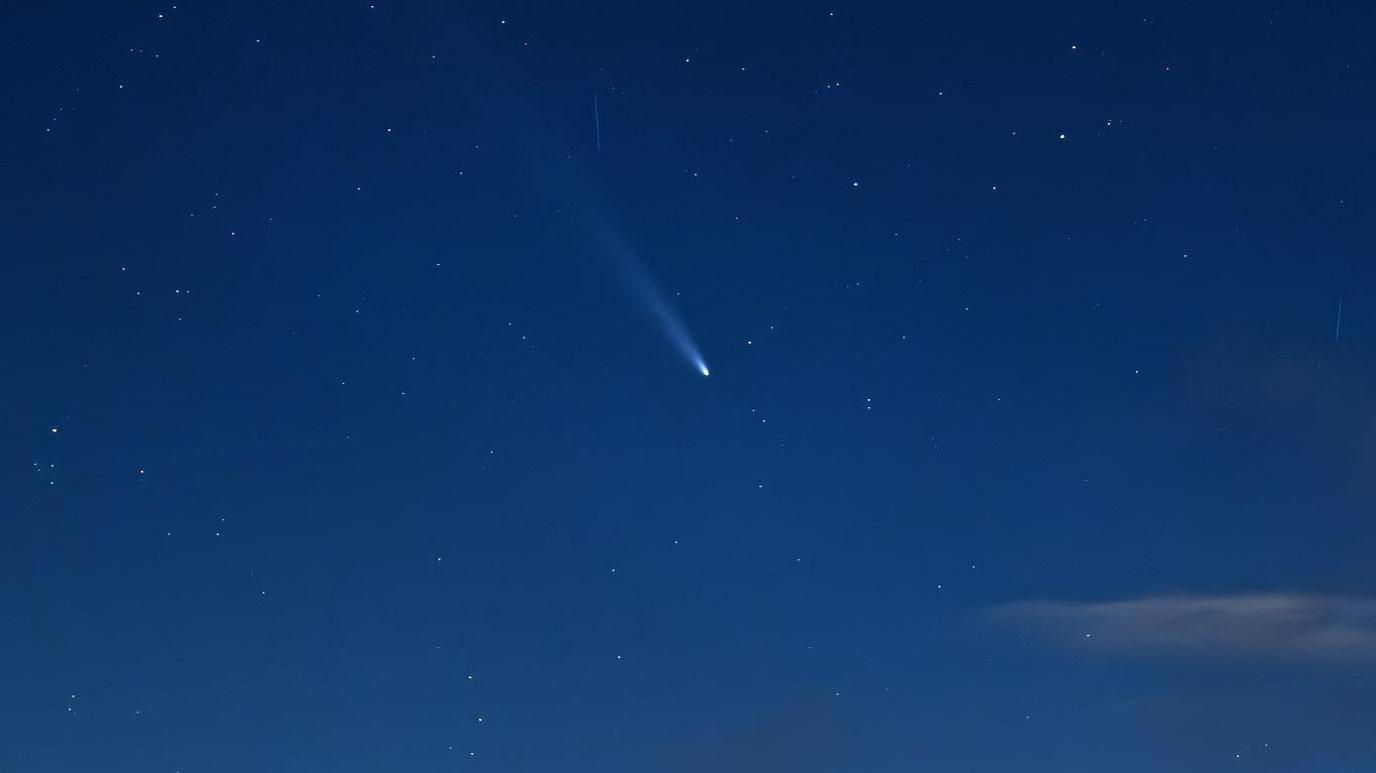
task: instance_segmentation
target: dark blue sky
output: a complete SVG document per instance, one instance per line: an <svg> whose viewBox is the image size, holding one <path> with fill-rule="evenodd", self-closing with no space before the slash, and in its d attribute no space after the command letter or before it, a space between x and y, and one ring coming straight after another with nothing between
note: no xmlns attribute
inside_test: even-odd
<svg viewBox="0 0 1376 773"><path fill-rule="evenodd" d="M0 771L597 771L1027 771L1367 771L1376 769L1376 474L1376 213L1372 193L1376 14L1359 3L1062 3L884 4L299 2L7 3L0 29L0 663ZM624 281L628 265L646 273L712 368L703 379L644 308L655 287Z"/></svg>

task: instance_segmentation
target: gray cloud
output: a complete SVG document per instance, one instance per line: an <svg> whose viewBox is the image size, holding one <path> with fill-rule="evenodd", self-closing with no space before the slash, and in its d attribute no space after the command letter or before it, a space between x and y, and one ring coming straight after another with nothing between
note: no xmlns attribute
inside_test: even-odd
<svg viewBox="0 0 1376 773"><path fill-rule="evenodd" d="M1054 646L1073 645L1090 650L1127 654L1187 654L1206 657L1278 658L1337 661L1376 661L1376 599L1287 594L1164 596L1103 602L1023 601L996 606L985 613L986 620L1033 634Z"/></svg>

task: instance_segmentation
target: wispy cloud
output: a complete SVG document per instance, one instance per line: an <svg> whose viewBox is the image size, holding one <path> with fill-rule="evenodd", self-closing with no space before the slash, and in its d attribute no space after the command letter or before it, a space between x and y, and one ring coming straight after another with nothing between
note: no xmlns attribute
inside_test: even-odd
<svg viewBox="0 0 1376 773"><path fill-rule="evenodd" d="M1092 649L1125 654L1186 654L1214 657L1283 658L1302 660L1376 661L1376 599L1286 594L1246 594L1242 595L1159 596L1106 602L1022 601L996 606L985 613L988 620L1034 634L1054 644L1073 642Z"/></svg>

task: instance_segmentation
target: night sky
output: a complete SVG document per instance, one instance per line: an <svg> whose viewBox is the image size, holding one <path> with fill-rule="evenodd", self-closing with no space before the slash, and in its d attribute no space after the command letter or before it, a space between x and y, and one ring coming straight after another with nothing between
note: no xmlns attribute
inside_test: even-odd
<svg viewBox="0 0 1376 773"><path fill-rule="evenodd" d="M1212 772L1358 773L1376 770L1376 53L1376 11L1364 3L764 3L356 1L255 3L5 2L0 37L0 773L160 773L444 771L609 773Z"/></svg>

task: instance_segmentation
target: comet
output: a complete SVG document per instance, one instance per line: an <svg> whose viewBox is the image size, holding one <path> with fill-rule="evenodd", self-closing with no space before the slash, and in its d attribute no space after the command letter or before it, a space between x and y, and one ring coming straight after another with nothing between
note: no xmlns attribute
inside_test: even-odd
<svg viewBox="0 0 1376 773"><path fill-rule="evenodd" d="M649 274L643 263L630 251L619 251L615 253L625 285L638 305L655 321L667 340L689 364L705 377L710 376L710 369L682 318Z"/></svg>
<svg viewBox="0 0 1376 773"><path fill-rule="evenodd" d="M616 220L608 214L610 209L600 202L590 186L567 183L562 186L562 199L574 216L575 225L599 247L598 251L609 257L623 287L636 304L655 324L666 339L691 368L705 378L711 375L710 368L678 311L656 281ZM601 157L600 111L597 92L593 92L594 132L597 156Z"/></svg>
<svg viewBox="0 0 1376 773"><path fill-rule="evenodd" d="M704 377L710 377L710 368L681 316L651 275L645 265L619 229L605 218L596 218L592 231L613 260L624 288L636 303L655 323L667 340L689 365Z"/></svg>

